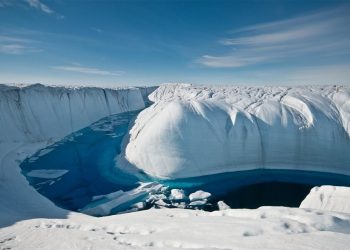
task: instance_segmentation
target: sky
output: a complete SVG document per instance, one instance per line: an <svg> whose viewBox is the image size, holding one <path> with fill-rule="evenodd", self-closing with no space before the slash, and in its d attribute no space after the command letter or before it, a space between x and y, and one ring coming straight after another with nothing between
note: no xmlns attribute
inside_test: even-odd
<svg viewBox="0 0 350 250"><path fill-rule="evenodd" d="M0 83L39 83L61 85L91 85L96 86L155 85L163 83L180 83L233 85L293 85L316 84L350 84L350 1L283 0L199 1L175 1L165 0L161 1L63 0L0 0Z"/></svg>

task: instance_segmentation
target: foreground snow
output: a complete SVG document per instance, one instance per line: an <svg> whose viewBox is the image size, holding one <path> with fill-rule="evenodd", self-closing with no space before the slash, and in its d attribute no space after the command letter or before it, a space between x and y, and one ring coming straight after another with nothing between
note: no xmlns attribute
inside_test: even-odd
<svg viewBox="0 0 350 250"><path fill-rule="evenodd" d="M209 213L200 211L173 209L152 210L108 217L96 218L72 214L70 219L36 219L20 222L10 227L5 228L0 231L0 240L3 248L30 249L294 249L331 249L347 249L350 241L350 215L346 214L317 211L305 209L296 209L277 207L265 207L254 210L228 210Z"/></svg>
<svg viewBox="0 0 350 250"><path fill-rule="evenodd" d="M350 87L332 86L296 87L292 88L282 87L228 87L224 88L214 87L200 87L184 85L163 85L150 95L155 104L140 113L131 132L130 140L125 149L125 157L128 162L152 176L163 179L184 178L229 172L256 169L275 169L304 170L326 172L348 175L350 171ZM126 165L124 159L120 157L119 163Z"/></svg>
<svg viewBox="0 0 350 250"><path fill-rule="evenodd" d="M350 213L350 188L348 187L324 186L319 187L314 187L311 191L309 195L304 199L300 206L302 208L313 208L331 211L343 212Z"/></svg>

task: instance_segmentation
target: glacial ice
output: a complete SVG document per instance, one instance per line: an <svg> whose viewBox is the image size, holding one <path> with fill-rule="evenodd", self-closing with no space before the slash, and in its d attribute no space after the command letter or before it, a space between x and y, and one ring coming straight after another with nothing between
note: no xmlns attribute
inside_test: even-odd
<svg viewBox="0 0 350 250"><path fill-rule="evenodd" d="M69 111L63 102L57 102L57 97L45 98L47 110L41 105L28 105L23 100L30 97L22 97L32 91L20 90L9 91L6 86L0 97L0 126L2 130L0 136L0 179L1 183L0 194L0 243L2 248L36 249L41 248L85 248L110 249L115 248L126 249L165 248L169 249L188 248L206 249L211 248L227 249L236 246L240 249L273 248L277 246L284 249L347 249L349 242L350 224L348 187L325 187L315 188L303 202L300 208L274 207L264 207L257 209L231 209L221 201L217 202L221 211L210 212L175 209L153 209L146 211L115 216L96 218L61 209L30 187L19 171L19 163L47 144L52 144L52 140L57 140L109 114L102 101L98 103L101 113L96 113L96 109L86 104L84 110L93 118L85 119L83 114L76 113L72 119L79 127L67 125L62 119L63 127L44 127L46 116L54 119L55 115L48 115L52 106ZM325 87L322 94L333 100L336 104L344 130L349 134L349 92L347 88ZM182 91L181 95L193 98L218 98L225 103L226 96L234 96L218 92L212 94L203 88L200 92L193 87L168 86L153 96L157 106L158 98L173 98L175 91ZM102 205L101 201L117 201L120 196L125 195L128 191L119 191L94 197L95 205ZM171 207L168 195L158 193L150 196L159 207ZM220 182L214 184L221 184L224 177L232 182L239 178L243 182L247 180L245 174L221 173ZM40 151L30 159L34 162L53 154L57 148L50 147ZM245 95L250 88L226 88L226 92L240 92ZM322 87L298 89L298 91L315 92L319 96ZM315 122L315 116L312 109L309 117L305 112L305 121ZM50 92L60 95L61 91L52 90L42 90L43 96ZM143 201L132 205L136 210L144 208ZM119 100L117 105L125 103L128 110L136 106ZM90 95L85 98L95 97L104 91L97 88L96 95ZM76 138L69 135L66 140L73 143ZM315 210L312 208L338 211L342 213ZM43 177L48 176L45 168L41 168ZM120 138L118 133L110 133L111 137ZM42 104L41 95L37 94L38 102ZM107 126L99 130L109 133ZM203 237L203 235L219 235L219 237ZM58 170L63 170L65 166L56 165ZM290 176L299 181L302 176ZM59 178L64 178L72 173L68 172ZM13 98L18 91L21 98ZM40 133L37 125L45 128ZM84 87L78 91L84 96ZM184 93L183 88L188 88L189 93ZM74 102L85 101L79 97ZM330 166L324 171L333 171ZM28 128L21 120L28 122ZM110 207L105 210L100 207L102 211L110 211ZM73 91L69 88L62 93ZM97 125L95 133L101 128ZM343 173L348 173L344 166ZM223 172L222 165L218 171ZM46 112L38 112L43 108ZM263 88L268 92L270 88ZM71 117L67 113L64 117ZM297 91L291 89L287 92Z"/></svg>
<svg viewBox="0 0 350 250"><path fill-rule="evenodd" d="M158 179L170 180L230 172L259 169L277 169L315 171L350 175L350 88L342 86L280 87L208 87L185 85L163 85L151 94L150 99L155 103L140 113L130 133L130 138L125 150L125 157L127 163Z"/></svg>
<svg viewBox="0 0 350 250"><path fill-rule="evenodd" d="M11 200L11 197L21 197L21 202L25 204L33 195L34 189L28 187L27 181L42 194L62 207L75 210L95 196L116 191L117 187L124 186L123 182L111 185L110 180L104 177L110 169L101 169L101 164L113 168L113 160L124 135L127 131L129 122L135 113L149 105L148 96L156 87L122 87L113 89L92 87L68 87L48 86L40 84L28 85L8 85L0 84L0 160L2 188L0 192L3 201ZM21 161L22 173L27 177L26 181L17 168L10 167L5 164L5 158L16 150ZM47 204L52 203L38 195L35 199ZM101 124L95 121L105 117L111 118ZM5 204L2 211L7 214L7 208ZM26 206L17 206L17 211ZM26 148L23 152L18 148ZM110 179L115 177L109 174ZM81 132L75 132L81 128ZM111 164L105 160L110 160ZM122 175L119 179L123 179Z"/></svg>
<svg viewBox="0 0 350 250"><path fill-rule="evenodd" d="M325 185L325 186L316 187L312 188L312 189L305 199L301 202L300 208L308 208L324 210L332 211L337 212L350 213L350 187L334 186L329 186Z"/></svg>
<svg viewBox="0 0 350 250"><path fill-rule="evenodd" d="M107 195L105 198L99 199L85 207L80 210L82 212L87 214L99 216L103 216L110 215L112 212L115 213L123 211L127 209L131 206L134 205L134 206L142 200L142 198L146 197L152 192L157 192L162 186L161 184L153 183L144 183L138 187L129 191L125 192L118 191L113 194L115 195Z"/></svg>
<svg viewBox="0 0 350 250"><path fill-rule="evenodd" d="M349 88L332 86L298 87L294 88L272 87L253 88L245 87L196 87L188 85L165 85L157 89L149 98L155 103L139 114L132 129L128 131L129 123L139 111L124 112L148 105L146 96L153 88L137 88L113 90L92 88L61 88L38 85L23 87L14 87L1 85L3 98L0 106L7 115L0 119L0 125L7 129L0 139L6 143L30 143L43 140L52 145L39 151L21 164L24 175L39 192L64 208L83 211L95 215L104 215L142 207L194 207L205 206L209 209L221 200L234 207L230 202L230 191L241 187L263 182L282 181L313 185L348 185L349 141ZM139 192L139 181L154 181L169 186L170 190ZM82 103L80 113L71 113L55 106L72 106L71 109L77 109L77 103ZM34 99L41 94L47 104L37 105ZM70 135L75 129L74 123L84 126L91 125ZM46 115L57 126L47 127ZM24 124L31 126L10 127L5 124ZM60 120L60 112L64 113L65 122ZM105 118L91 124L103 114ZM54 144L63 134L68 136ZM20 115L12 116L11 109ZM330 175L331 172L346 176ZM145 206L133 205L142 202ZM213 195L210 201L208 191ZM68 95L73 99L63 99ZM91 118L86 119L84 112ZM117 164L113 161L116 154ZM122 172L131 169L129 173ZM297 198L294 203L299 204Z"/></svg>
<svg viewBox="0 0 350 250"><path fill-rule="evenodd" d="M108 89L92 87L55 87L39 84L20 86L0 84L0 143L19 143L45 141L55 141L64 137L77 130L87 126L96 121L106 116L123 112L138 110L144 108L147 95L155 88L126 88Z"/></svg>
<svg viewBox="0 0 350 250"><path fill-rule="evenodd" d="M27 176L32 177L47 179L57 178L62 176L66 174L70 170L60 169L41 169L39 170L33 170L27 173Z"/></svg>
<svg viewBox="0 0 350 250"><path fill-rule="evenodd" d="M229 207L225 202L221 201L220 200L217 204L218 206L218 208L221 212L222 210L226 210L230 209L230 205Z"/></svg>
<svg viewBox="0 0 350 250"><path fill-rule="evenodd" d="M135 176L121 172L119 169L114 167L114 156L119 153L123 138L127 134L130 122L134 119L139 111L130 111L108 116L94 123L89 126L69 135L63 139L39 151L30 157L23 161L20 165L23 174L29 182L37 191L53 201L57 205L64 208L72 210L78 210L92 204L96 204L97 199L100 206L102 202L108 202L119 197L119 191L124 193L138 187L138 180Z"/></svg>
<svg viewBox="0 0 350 250"><path fill-rule="evenodd" d="M201 191L203 190L199 190L195 192L190 194L189 197L190 201L206 200L210 198L211 194L209 192Z"/></svg>
<svg viewBox="0 0 350 250"><path fill-rule="evenodd" d="M172 189L171 192L169 199L172 200L176 201L177 200L183 200L188 198L186 196L184 190L178 189Z"/></svg>

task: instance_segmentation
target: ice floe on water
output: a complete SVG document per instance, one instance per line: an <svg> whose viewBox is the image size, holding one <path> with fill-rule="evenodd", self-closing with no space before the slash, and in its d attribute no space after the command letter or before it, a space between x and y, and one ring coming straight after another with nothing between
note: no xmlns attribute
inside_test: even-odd
<svg viewBox="0 0 350 250"><path fill-rule="evenodd" d="M68 170L60 169L40 169L38 170L33 170L26 173L27 176L32 177L47 179L54 179L62 176L69 172Z"/></svg>

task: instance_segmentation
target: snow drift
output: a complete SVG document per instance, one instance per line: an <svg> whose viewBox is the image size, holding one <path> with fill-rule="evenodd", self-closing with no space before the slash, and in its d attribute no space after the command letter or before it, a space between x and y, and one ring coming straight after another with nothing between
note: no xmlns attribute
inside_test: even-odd
<svg viewBox="0 0 350 250"><path fill-rule="evenodd" d="M140 113L132 130L129 142L125 150L125 158L133 165L154 177L164 179L186 178L228 172L256 169L289 169L327 172L341 174L350 174L350 88L339 86L296 87L292 88L282 87L197 87L186 85L163 85L149 96L155 103Z"/></svg>
<svg viewBox="0 0 350 250"><path fill-rule="evenodd" d="M315 187L311 190L309 194L303 201L300 206L302 208L308 208L324 210L333 211L337 212L350 213L350 187L330 186L322 186L320 187Z"/></svg>

